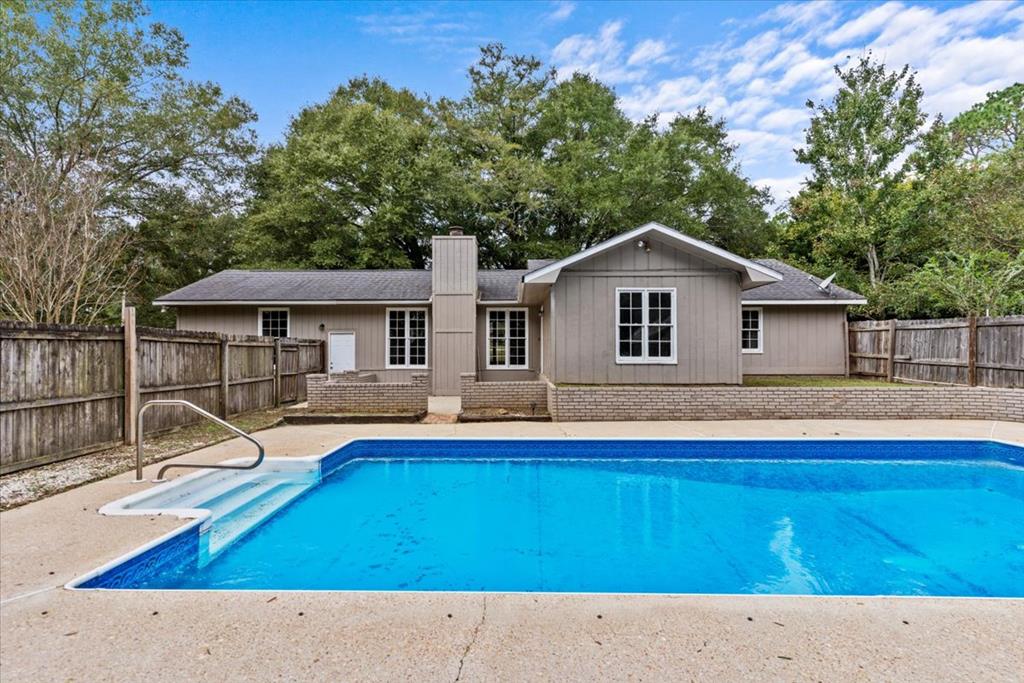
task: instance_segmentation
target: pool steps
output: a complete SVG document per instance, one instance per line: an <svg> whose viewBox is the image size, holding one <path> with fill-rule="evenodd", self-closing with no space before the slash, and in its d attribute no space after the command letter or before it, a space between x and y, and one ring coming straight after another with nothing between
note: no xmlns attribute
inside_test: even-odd
<svg viewBox="0 0 1024 683"><path fill-rule="evenodd" d="M286 459L266 459L259 468L251 471L207 470L196 472L132 495L102 507L99 512L105 515L173 515L183 518L202 519L200 530L201 564L206 564L236 541L255 529L275 512L320 482L319 458L290 458Z"/></svg>

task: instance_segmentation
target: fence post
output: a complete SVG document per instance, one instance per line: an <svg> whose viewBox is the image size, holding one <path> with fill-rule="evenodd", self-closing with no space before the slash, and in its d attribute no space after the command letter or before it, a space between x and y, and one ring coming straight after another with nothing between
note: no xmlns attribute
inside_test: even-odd
<svg viewBox="0 0 1024 683"><path fill-rule="evenodd" d="M229 414L230 399L230 371L229 342L226 336L222 336L220 350L220 380L221 418L227 418Z"/></svg>
<svg viewBox="0 0 1024 683"><path fill-rule="evenodd" d="M321 339L320 344L320 357L321 361L320 366L320 374L327 374L328 370L327 345L327 341Z"/></svg>
<svg viewBox="0 0 1024 683"><path fill-rule="evenodd" d="M136 441L136 424L139 405L138 346L136 327L136 309L132 306L126 306L122 310L124 343L124 376L123 380L124 394L124 444L129 445L134 445Z"/></svg>
<svg viewBox="0 0 1024 683"><path fill-rule="evenodd" d="M850 370L851 360L850 356L851 350L851 336L848 317L844 311L843 339L844 337L844 374L848 379L850 376Z"/></svg>
<svg viewBox="0 0 1024 683"><path fill-rule="evenodd" d="M968 321L968 334L967 361L968 365L967 370L969 386L977 386L977 317L974 315L970 315Z"/></svg>
<svg viewBox="0 0 1024 683"><path fill-rule="evenodd" d="M275 408L280 407L281 403L281 377L282 358L281 338L275 338L274 343L274 404Z"/></svg>
<svg viewBox="0 0 1024 683"><path fill-rule="evenodd" d="M887 371L887 381L891 383L894 378L894 362L896 343L896 326L897 320L892 318L889 322L889 337Z"/></svg>

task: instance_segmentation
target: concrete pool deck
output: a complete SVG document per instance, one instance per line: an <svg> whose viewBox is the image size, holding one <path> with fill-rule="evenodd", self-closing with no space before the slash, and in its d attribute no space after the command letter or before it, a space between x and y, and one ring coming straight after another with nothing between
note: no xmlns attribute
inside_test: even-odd
<svg viewBox="0 0 1024 683"><path fill-rule="evenodd" d="M102 505L139 489L127 472L0 514L0 681L380 680L449 681L582 679L619 680L1020 680L1024 665L1024 600L751 596L660 596L449 593L123 592L67 591L64 583L184 523L169 517L102 517L95 512ZM259 432L270 457L316 455L359 436L506 437L954 437L993 438L1024 443L1024 424L971 421L790 421L756 422L505 423L409 425L289 425ZM245 443L235 439L175 459L210 463L250 454Z"/></svg>

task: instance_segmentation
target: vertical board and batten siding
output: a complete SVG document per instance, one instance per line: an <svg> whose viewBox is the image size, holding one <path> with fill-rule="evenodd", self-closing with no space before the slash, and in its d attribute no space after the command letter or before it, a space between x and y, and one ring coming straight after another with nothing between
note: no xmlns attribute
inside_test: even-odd
<svg viewBox="0 0 1024 683"><path fill-rule="evenodd" d="M820 375L844 375L846 370L845 333L846 307L841 305L799 306L770 305L760 307L762 311L762 353L742 353L743 375L799 374ZM743 308L759 308L755 303Z"/></svg>
<svg viewBox="0 0 1024 683"><path fill-rule="evenodd" d="M414 303L389 306L370 304L346 304L296 305L288 306L291 336L303 339L328 341L329 332L352 332L355 339L356 369L376 375L378 380L384 382L410 382L412 373L425 371L432 365L433 339L428 345L428 367L416 369L389 369L385 367L387 341L386 308L413 308L428 309L428 335L433 329L434 321L427 305ZM205 330L234 335L249 334L258 327L258 305L226 305L222 306L177 306L177 326L179 330Z"/></svg>
<svg viewBox="0 0 1024 683"><path fill-rule="evenodd" d="M122 328L0 323L0 474L58 461L125 442L125 333ZM322 343L316 340L282 339L281 396L275 395L274 339L138 327L135 372L139 385L140 405L159 399L184 399L216 414L234 414L273 406L281 400L305 400L305 373L322 372ZM148 410L144 423L147 435L198 421L197 414L175 406ZM222 394L222 351L226 344L229 365L228 396Z"/></svg>
<svg viewBox="0 0 1024 683"><path fill-rule="evenodd" d="M655 241L649 253L631 244L598 255L563 270L553 288L556 306L552 313L552 362L549 376L554 382L576 384L737 384L741 382L739 335L741 293L738 274L659 241ZM676 364L617 364L616 359L616 287L676 288Z"/></svg>
<svg viewBox="0 0 1024 683"><path fill-rule="evenodd" d="M439 236L432 239L432 308L433 328L431 333L433 352L432 361L432 394L458 396L461 391L461 373L475 371L476 343L477 258L478 252L476 238L471 236Z"/></svg>
<svg viewBox="0 0 1024 683"><path fill-rule="evenodd" d="M1007 388L1024 387L1024 316L999 317L980 317L975 320L975 338L972 350L970 318L854 322L849 324L850 372L854 375L886 377L903 382L970 385L973 350L974 385Z"/></svg>
<svg viewBox="0 0 1024 683"><path fill-rule="evenodd" d="M538 306L523 306L511 304L482 304L477 308L476 327L477 348L476 354L477 382L498 381L526 381L535 380L540 370L541 327L542 321ZM487 369L487 310L492 309L506 309L509 308L527 308L528 327L527 332L528 346L527 369Z"/></svg>

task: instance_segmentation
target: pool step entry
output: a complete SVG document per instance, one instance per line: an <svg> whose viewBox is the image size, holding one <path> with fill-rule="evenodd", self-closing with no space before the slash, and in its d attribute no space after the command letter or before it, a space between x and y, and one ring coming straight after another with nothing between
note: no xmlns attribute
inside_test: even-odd
<svg viewBox="0 0 1024 683"><path fill-rule="evenodd" d="M101 514L118 515L174 515L184 518L205 517L200 530L200 566L205 565L236 541L257 528L278 510L320 482L319 460L307 458L283 459L266 459L259 469L245 471L223 468L205 470L124 498L101 508Z"/></svg>
<svg viewBox="0 0 1024 683"><path fill-rule="evenodd" d="M313 486L313 482L297 483L292 481L264 480L234 490L222 496L207 508L211 510L212 516L208 527L201 537L201 566L205 565L232 544L257 528L274 513Z"/></svg>

